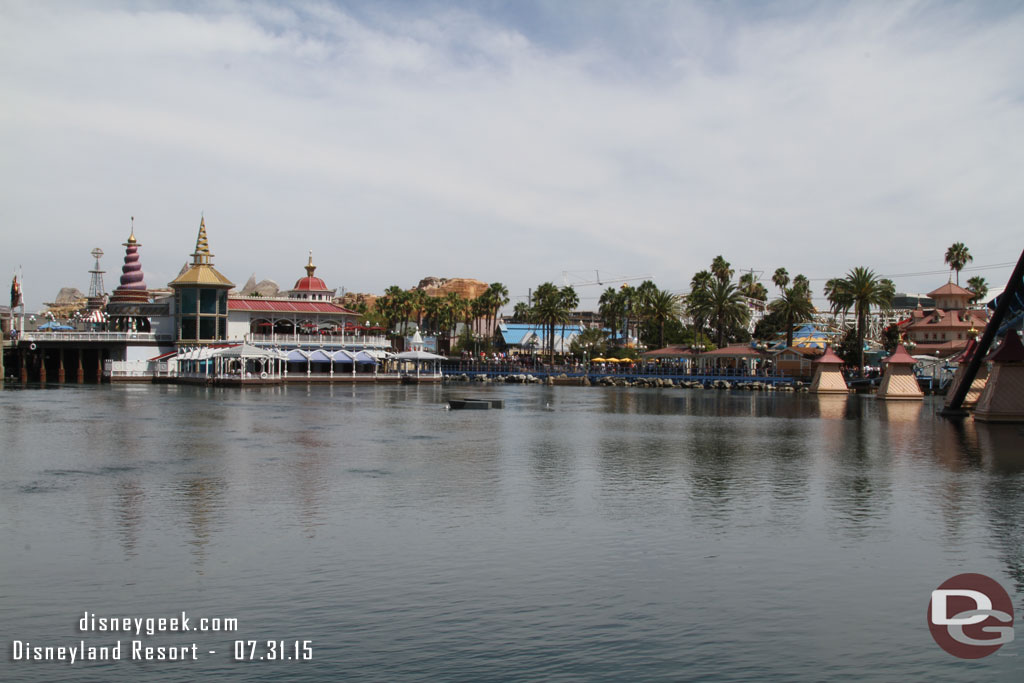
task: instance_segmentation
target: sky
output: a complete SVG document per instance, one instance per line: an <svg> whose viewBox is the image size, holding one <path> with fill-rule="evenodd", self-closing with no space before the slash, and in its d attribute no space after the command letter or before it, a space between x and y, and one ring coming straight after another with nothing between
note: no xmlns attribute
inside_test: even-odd
<svg viewBox="0 0 1024 683"><path fill-rule="evenodd" d="M576 285L584 308L594 308L604 287L651 278L662 288L684 293L693 274L721 253L737 271L752 269L773 292L770 276L778 266L810 277L820 306L824 281L862 265L894 280L898 291L927 292L948 280L943 254L952 242L965 242L974 258L970 273L1001 287L1024 246L1024 78L1024 5L1020 2L604 2L600 0L440 2L46 2L0 2L0 273L22 273L27 306L34 311L66 285L88 290L92 248L102 247L107 290L117 285L132 217L148 286L165 287L193 252L201 215L205 219L216 268L241 287L251 275L290 287L302 274L310 250L328 287L377 294L393 283L408 289L426 276L475 278L507 285L515 303L542 281Z"/></svg>

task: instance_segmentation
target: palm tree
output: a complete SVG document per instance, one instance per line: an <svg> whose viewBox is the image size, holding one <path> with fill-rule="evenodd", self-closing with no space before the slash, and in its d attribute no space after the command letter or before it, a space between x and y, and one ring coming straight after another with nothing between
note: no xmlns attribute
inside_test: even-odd
<svg viewBox="0 0 1024 683"><path fill-rule="evenodd" d="M788 272L786 268L780 266L774 273L771 279L773 283L782 291L789 284L790 280Z"/></svg>
<svg viewBox="0 0 1024 683"><path fill-rule="evenodd" d="M648 318L659 326L659 349L664 347L664 336L665 323L669 320L680 316L681 310L679 297L667 290L659 289L648 297L646 304Z"/></svg>
<svg viewBox="0 0 1024 683"><path fill-rule="evenodd" d="M456 292L448 292L443 299L443 307L441 311L444 325L443 328L448 339L449 343L449 350L451 350L451 341L454 336L458 322L462 316L463 298Z"/></svg>
<svg viewBox="0 0 1024 683"><path fill-rule="evenodd" d="M620 288L618 295L620 309L624 319L624 334L627 346L631 335L631 321L638 299L635 288L624 283Z"/></svg>
<svg viewBox="0 0 1024 683"><path fill-rule="evenodd" d="M770 303L768 308L771 312L777 313L786 320L786 348L791 347L793 342L793 331L794 325L812 319L815 310L812 303L809 290L799 285L794 281L794 287L783 288L781 296Z"/></svg>
<svg viewBox="0 0 1024 683"><path fill-rule="evenodd" d="M766 289L763 284L757 281L757 277L751 272L746 272L741 275L739 279L739 289L743 295L753 299L763 301L767 299L768 294Z"/></svg>
<svg viewBox="0 0 1024 683"><path fill-rule="evenodd" d="M727 330L744 325L748 322L750 313L749 309L741 293L732 282L715 279L706 290L702 290L695 298L691 293L691 305L698 316L704 320L713 321L717 336L717 343L719 347L724 346Z"/></svg>
<svg viewBox="0 0 1024 683"><path fill-rule="evenodd" d="M515 304L513 311L513 319L517 322L522 323L529 322L532 318L532 314L530 304L524 301L520 301Z"/></svg>
<svg viewBox="0 0 1024 683"><path fill-rule="evenodd" d="M543 325L547 336L547 341L550 360L553 364L554 354L554 330L561 316L561 292L552 282L544 282L534 290L532 305L534 320Z"/></svg>
<svg viewBox="0 0 1024 683"><path fill-rule="evenodd" d="M589 358L600 357L604 352L604 347L606 340L606 334L603 329L595 327L593 328L585 328L581 332L573 341L572 348L576 349L575 353L585 352Z"/></svg>
<svg viewBox="0 0 1024 683"><path fill-rule="evenodd" d="M973 276L968 281L968 288L974 295L970 300L971 303L976 303L984 299L988 292L989 288L985 278L981 276Z"/></svg>
<svg viewBox="0 0 1024 683"><path fill-rule="evenodd" d="M384 295L378 298L376 306L387 323L388 330L397 332L396 327L398 320L401 316L402 312L402 302L405 292L402 288L397 285L391 285L385 290Z"/></svg>
<svg viewBox="0 0 1024 683"><path fill-rule="evenodd" d="M864 341L867 325L867 319L872 307L887 309L891 307L894 288L892 281L877 276L871 269L863 267L855 267L843 278L829 280L826 286L826 293L834 311L848 311L852 308L857 318L857 339L859 355L859 367L862 375L864 366Z"/></svg>
<svg viewBox="0 0 1024 683"><path fill-rule="evenodd" d="M965 266L968 262L973 261L973 256L970 255L967 247L962 242L957 242L950 246L945 253L945 261L956 274L956 282L959 286L959 273Z"/></svg>
<svg viewBox="0 0 1024 683"><path fill-rule="evenodd" d="M806 291L809 296L810 290L810 281L804 274L799 274L794 277L792 281L794 288L798 288Z"/></svg>
<svg viewBox="0 0 1024 683"><path fill-rule="evenodd" d="M426 295L423 303L424 319L424 323L434 334L438 334L441 329L441 320L443 313L444 303L442 298Z"/></svg>
<svg viewBox="0 0 1024 683"><path fill-rule="evenodd" d="M686 310L694 322L695 337L699 339L709 318L709 302L711 285L715 281L709 270L703 270L696 273L691 280L691 291L686 301Z"/></svg>
<svg viewBox="0 0 1024 683"><path fill-rule="evenodd" d="M426 302L428 296L424 290L420 289L416 289L411 291L411 302L416 315L417 325L417 329L422 329L425 314Z"/></svg>
<svg viewBox="0 0 1024 683"><path fill-rule="evenodd" d="M488 301L491 305L490 318L488 326L488 333L492 335L500 309L509 303L510 299L508 290L506 286L500 282L490 283L487 293Z"/></svg>
<svg viewBox="0 0 1024 683"><path fill-rule="evenodd" d="M617 338L619 320L622 314L618 292L615 288L609 286L601 295L599 301L599 313L605 325L609 327L613 344Z"/></svg>
<svg viewBox="0 0 1024 683"><path fill-rule="evenodd" d="M561 322L562 326L562 348L563 356L566 351L565 342L565 326L569 319L569 314L578 307L580 300L578 295L574 288L570 285L565 285L560 291Z"/></svg>
<svg viewBox="0 0 1024 683"><path fill-rule="evenodd" d="M723 256L719 255L714 258L710 269L715 278L721 282L726 282L730 281L734 271L730 266L731 264L725 260Z"/></svg>

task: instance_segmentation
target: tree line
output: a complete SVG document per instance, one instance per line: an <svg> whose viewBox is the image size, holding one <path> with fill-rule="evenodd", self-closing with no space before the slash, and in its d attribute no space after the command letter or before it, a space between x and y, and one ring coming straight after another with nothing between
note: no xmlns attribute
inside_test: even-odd
<svg viewBox="0 0 1024 683"><path fill-rule="evenodd" d="M785 334L786 346L792 346L795 327L814 318L811 282L803 273L791 277L785 267L778 267L770 278L778 293L769 303L770 292L752 273L742 273L736 281L732 265L721 254L691 278L689 295L678 295L647 280L636 286L607 287L599 297L598 311L603 327L585 329L575 337L570 351L578 356L586 353L593 357L632 345L633 341L660 348L668 344L691 344L707 348ZM487 330L493 330L501 309L510 302L508 289L498 281L477 298L469 299L452 292L436 298L421 290L404 290L396 285L388 288L371 311L364 306L359 312L405 335L412 320L422 331L452 338L460 321L470 330L475 320L484 320ZM854 267L842 277L828 279L823 290L833 315L854 314L855 325L835 349L850 363L864 367L864 345L871 311L890 309L896 286L867 267ZM561 326L562 336L581 300L574 287L544 282L532 290L527 300L515 303L512 321L533 324L543 330L548 357L554 360L556 331ZM959 273L973 258L965 245L958 242L948 248L944 259L959 282ZM984 298L989 288L983 277L972 277L967 283L975 302ZM752 309L760 303L767 312L750 334L748 330Z"/></svg>

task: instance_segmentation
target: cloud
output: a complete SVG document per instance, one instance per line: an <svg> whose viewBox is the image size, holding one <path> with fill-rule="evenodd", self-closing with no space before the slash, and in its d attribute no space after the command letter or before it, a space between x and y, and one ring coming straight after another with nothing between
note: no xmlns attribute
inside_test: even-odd
<svg viewBox="0 0 1024 683"><path fill-rule="evenodd" d="M683 290L691 275L721 252L736 267L830 277L862 264L890 274L941 268L946 246L965 241L980 264L1008 262L1020 244L1016 221L1023 207L1015 182L1022 146L1022 13L987 16L978 8L941 4L772 5L651 3L299 4L223 2L187 12L175 4L5 5L0 14L0 84L7 104L0 112L0 179L7 190L0 216L9 227L3 267L25 266L30 305L51 298L62 285L86 286L92 246L105 248L107 269L115 270L130 215L134 215L150 286L171 280L192 249L200 211L205 211L218 267L240 284L252 273L286 283L299 276L310 247L329 285L376 292L394 283L409 287L425 275L466 276L507 283L515 296L568 270L655 276L660 286ZM943 277L896 279L899 289L929 289ZM593 287L580 291L585 307L600 293ZM985 273L994 284L1009 275L1006 268Z"/></svg>

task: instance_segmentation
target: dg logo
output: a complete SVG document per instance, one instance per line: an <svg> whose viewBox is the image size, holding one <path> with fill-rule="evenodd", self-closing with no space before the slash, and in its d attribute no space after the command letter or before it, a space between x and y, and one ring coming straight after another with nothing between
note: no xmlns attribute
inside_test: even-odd
<svg viewBox="0 0 1024 683"><path fill-rule="evenodd" d="M954 576L932 592L928 610L928 623L931 634L940 647L952 655L966 659L978 659L990 655L1014 638L1012 601L1009 595L998 582L984 575L971 573Z"/></svg>

